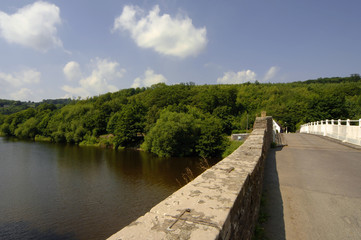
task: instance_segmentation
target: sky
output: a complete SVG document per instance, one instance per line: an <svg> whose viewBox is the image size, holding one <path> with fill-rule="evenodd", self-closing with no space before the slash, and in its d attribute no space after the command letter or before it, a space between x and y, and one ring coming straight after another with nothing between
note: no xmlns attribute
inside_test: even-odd
<svg viewBox="0 0 361 240"><path fill-rule="evenodd" d="M161 0L157 1L145 0L141 1L103 0L56 0L40 1L18 0L0 0L0 99L7 99L27 101L40 101L45 99L89 97L126 88L146 87L163 82L169 85L190 82L200 85L207 84L231 84L257 81L270 83L301 81L323 77L342 77L361 72L361 0L304 0L300 1L290 0Z"/></svg>

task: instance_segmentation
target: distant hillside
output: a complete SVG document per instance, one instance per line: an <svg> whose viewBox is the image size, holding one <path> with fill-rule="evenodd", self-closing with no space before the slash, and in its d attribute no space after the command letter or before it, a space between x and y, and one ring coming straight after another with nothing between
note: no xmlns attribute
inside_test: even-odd
<svg viewBox="0 0 361 240"><path fill-rule="evenodd" d="M359 74L351 74L351 76L349 77L341 77L323 78L319 78L315 80L311 80L303 81L302 83L310 84L313 83L337 83L354 82L361 82L361 78Z"/></svg>
<svg viewBox="0 0 361 240"><path fill-rule="evenodd" d="M303 82L266 84L254 83L227 85L196 85L192 83L185 83L169 86L163 83L157 84L147 88L125 89L113 93L109 93L78 101L54 100L46 100L39 104L33 103L24 103L27 109L8 115L0 115L0 135L11 136L57 142L65 142L83 145L97 145L117 147L141 147L145 150L163 156L190 156L194 155L204 157L219 156L228 144L225 135L246 130L252 126L256 116L265 111L290 131L295 131L302 124L307 122L328 119L361 119L361 81L359 75L355 74L349 77L323 78ZM11 102L15 108L23 105L18 102ZM60 108L55 105L67 104Z"/></svg>
<svg viewBox="0 0 361 240"><path fill-rule="evenodd" d="M50 104L54 104L56 108L60 108L64 106L72 101L71 99L50 99L44 100L41 102L27 102L11 100L0 99L0 114L8 115L11 114L24 110L28 108L35 108L40 105L45 103Z"/></svg>

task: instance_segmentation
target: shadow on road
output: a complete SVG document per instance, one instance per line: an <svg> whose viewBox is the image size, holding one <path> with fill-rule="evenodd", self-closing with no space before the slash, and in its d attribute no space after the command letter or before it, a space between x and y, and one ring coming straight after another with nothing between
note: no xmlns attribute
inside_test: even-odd
<svg viewBox="0 0 361 240"><path fill-rule="evenodd" d="M264 236L268 239L274 239L285 240L285 228L283 208L283 203L281 194L278 174L277 169L276 152L282 150L282 147L278 147L270 150L267 157L265 165L264 179L263 190L263 195L265 199L264 210L268 217L266 222L261 225L264 229Z"/></svg>

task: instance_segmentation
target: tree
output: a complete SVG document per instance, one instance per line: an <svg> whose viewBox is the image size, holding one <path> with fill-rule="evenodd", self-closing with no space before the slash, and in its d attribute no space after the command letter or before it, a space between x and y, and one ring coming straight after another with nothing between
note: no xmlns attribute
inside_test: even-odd
<svg viewBox="0 0 361 240"><path fill-rule="evenodd" d="M38 122L35 117L30 117L32 118L27 119L24 123L20 124L16 130L15 131L15 136L19 138L27 138L34 139L35 137L38 133L39 132L37 126Z"/></svg>
<svg viewBox="0 0 361 240"><path fill-rule="evenodd" d="M198 155L204 158L215 157L220 156L226 148L229 141L225 136L222 125L222 120L218 118L211 116L207 116L207 117L198 121L200 128L200 134L197 140L197 143L195 147Z"/></svg>
<svg viewBox="0 0 361 240"><path fill-rule="evenodd" d="M209 114L203 114L194 107L190 107L188 113L178 112L172 112L168 110L164 110L154 126L145 137L145 140L142 146L145 150L152 152L160 156L186 156L197 155L205 158L219 156L221 155L225 148L228 140L224 137L221 119L214 117Z"/></svg>
<svg viewBox="0 0 361 240"><path fill-rule="evenodd" d="M134 103L125 106L118 112L112 117L112 123L107 125L109 130L113 128L115 137L114 139L115 147L131 147L135 146L139 143L140 137L144 131L144 119L145 109L143 105L139 103Z"/></svg>
<svg viewBox="0 0 361 240"><path fill-rule="evenodd" d="M5 136L11 136L10 126L9 124L5 122L6 123L3 123L0 127L0 133L4 135Z"/></svg>
<svg viewBox="0 0 361 240"><path fill-rule="evenodd" d="M197 130L198 132L197 126L193 123L195 123L195 118L191 114L183 113L172 112L165 110L161 114L155 125L145 137L145 141L142 145L142 148L163 157L178 156L187 156L194 155L195 151L194 147L196 144L198 135Z"/></svg>

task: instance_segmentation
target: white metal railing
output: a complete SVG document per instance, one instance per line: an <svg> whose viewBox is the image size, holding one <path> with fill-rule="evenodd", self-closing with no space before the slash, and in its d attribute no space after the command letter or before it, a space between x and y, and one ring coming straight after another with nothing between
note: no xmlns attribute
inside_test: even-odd
<svg viewBox="0 0 361 240"><path fill-rule="evenodd" d="M351 119L343 120L325 120L314 122L308 123L301 126L300 133L307 133L321 135L326 136L340 140L344 142L347 142L358 145L361 145L361 119L357 120L349 120Z"/></svg>

